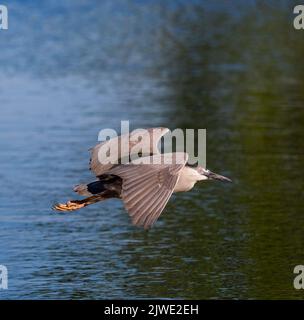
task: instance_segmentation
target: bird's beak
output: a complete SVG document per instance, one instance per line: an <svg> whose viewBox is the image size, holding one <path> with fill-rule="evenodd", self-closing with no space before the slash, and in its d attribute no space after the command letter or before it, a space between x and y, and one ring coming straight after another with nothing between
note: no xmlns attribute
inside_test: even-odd
<svg viewBox="0 0 304 320"><path fill-rule="evenodd" d="M218 180L228 182L232 182L232 180L226 177L215 173L210 171L209 169L207 172L207 170L203 173L208 179L213 180Z"/></svg>

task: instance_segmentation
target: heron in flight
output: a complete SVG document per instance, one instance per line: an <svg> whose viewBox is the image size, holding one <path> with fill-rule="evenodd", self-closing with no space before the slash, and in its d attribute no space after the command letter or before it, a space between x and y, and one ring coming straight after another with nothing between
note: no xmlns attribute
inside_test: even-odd
<svg viewBox="0 0 304 320"><path fill-rule="evenodd" d="M191 190L196 182L206 180L214 180L227 181L232 182L229 178L223 176L212 172L200 166L192 166L187 163L188 159L188 154L183 152L169 153L161 154L156 146L160 140L170 129L165 128L151 128L145 130L141 137L141 145L149 144L149 155L138 158L125 164L117 162L103 163L100 158L100 154L101 148L109 147L120 148L123 136L116 137L104 142L100 143L91 149L90 170L98 177L96 181L86 184L82 184L74 186L74 191L79 194L87 197L82 200L71 200L64 204L56 204L53 208L59 211L73 211L104 200L112 198L118 198L122 200L126 209L130 216L133 224L147 229L151 227L159 217L173 193L178 192L183 192ZM120 150L117 154L119 159L111 159L118 160L130 155L130 150L137 145L139 141L132 138L132 133L128 135L128 148L123 152ZM158 132L155 136L155 131ZM151 138L153 133L153 140Z"/></svg>

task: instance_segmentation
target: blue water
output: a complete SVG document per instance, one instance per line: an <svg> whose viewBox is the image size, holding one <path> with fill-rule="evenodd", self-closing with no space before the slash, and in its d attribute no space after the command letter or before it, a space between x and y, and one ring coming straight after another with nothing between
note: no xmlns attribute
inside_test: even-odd
<svg viewBox="0 0 304 320"><path fill-rule="evenodd" d="M252 1L245 6L240 1L229 7L226 2L190 1L183 8L175 1L115 1L66 1L10 1L9 6L9 31L0 31L0 151L0 264L7 266L9 274L9 290L0 290L0 299L191 298L195 299L242 298L302 298L301 293L293 289L293 266L304 263L303 246L303 101L303 73L301 61L304 45L301 35L290 29L290 10L293 1L282 1L279 7L268 1L266 8ZM99 130L106 128L120 129L120 120L131 120L131 127L207 128L207 163L209 168L233 178L234 184L207 183L199 185L191 192L174 196L154 228L148 232L132 227L120 200L110 200L69 214L57 214L50 209L54 203L76 197L72 190L73 185L95 179L88 170L89 148L96 144Z"/></svg>

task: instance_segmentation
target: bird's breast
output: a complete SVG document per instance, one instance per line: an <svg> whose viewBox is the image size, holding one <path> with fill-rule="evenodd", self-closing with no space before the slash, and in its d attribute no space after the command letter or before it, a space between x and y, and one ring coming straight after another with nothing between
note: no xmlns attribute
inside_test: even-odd
<svg viewBox="0 0 304 320"><path fill-rule="evenodd" d="M175 187L173 192L185 192L191 190L197 181L196 175L192 172L193 169L186 167L184 167L181 172L180 175L179 179Z"/></svg>

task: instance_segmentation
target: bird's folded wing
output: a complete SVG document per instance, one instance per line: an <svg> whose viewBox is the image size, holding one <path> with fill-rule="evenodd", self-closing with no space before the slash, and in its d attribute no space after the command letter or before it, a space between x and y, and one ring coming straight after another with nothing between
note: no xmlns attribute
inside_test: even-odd
<svg viewBox="0 0 304 320"><path fill-rule="evenodd" d="M162 136L166 134L170 130L166 128L150 128L148 129L138 129L133 131L129 134L125 134L121 136L118 136L104 142L101 142L91 149L90 169L97 177L107 172L111 168L115 165L120 163L120 159L128 157L133 155L132 151L138 152L138 148L133 148L140 145L146 150L148 155L155 154L159 153L157 146Z"/></svg>
<svg viewBox="0 0 304 320"><path fill-rule="evenodd" d="M182 169L187 161L188 157L187 153L178 153L179 157L178 163L169 164L156 162L158 164L130 164L118 166L112 169L109 173L117 175L123 179L122 190L122 197L125 207L132 219L132 224L139 226L144 226L144 228L148 228L153 225L160 215L167 203L178 181ZM151 157L146 157L155 160L162 158L163 161L163 154Z"/></svg>

